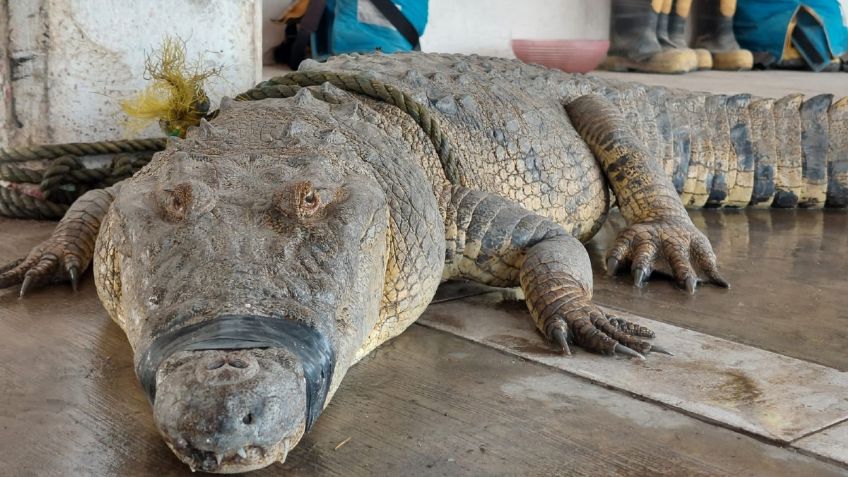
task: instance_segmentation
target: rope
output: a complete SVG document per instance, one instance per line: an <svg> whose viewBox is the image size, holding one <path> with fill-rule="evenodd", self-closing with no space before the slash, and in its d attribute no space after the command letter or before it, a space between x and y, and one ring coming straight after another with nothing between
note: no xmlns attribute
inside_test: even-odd
<svg viewBox="0 0 848 477"><path fill-rule="evenodd" d="M436 119L430 116L429 109L395 86L368 77L319 71L308 71L306 72L294 72L268 80L237 96L235 100L258 100L273 97L293 97L301 87L316 86L327 82L345 91L361 94L394 105L410 115L428 136L437 151L446 176L451 183L460 184L459 175L448 138L442 131ZM327 100L319 96L319 92L312 91L321 99Z"/></svg>
<svg viewBox="0 0 848 477"><path fill-rule="evenodd" d="M45 195L45 199L56 200L58 195L66 191L70 191L73 200L88 190L108 187L131 176L149 162L149 157L135 157L128 155L116 155L109 166L100 168L85 168L78 158L71 156L63 156L53 161L48 168L44 170L40 183L40 188Z"/></svg>
<svg viewBox="0 0 848 477"><path fill-rule="evenodd" d="M123 140L45 145L8 149L0 149L0 162L21 162L37 160L52 159L68 155L79 156L158 151L165 149L166 138L147 139Z"/></svg>
<svg viewBox="0 0 848 477"><path fill-rule="evenodd" d="M46 219L59 219L73 202L80 196L89 190L108 187L131 176L149 162L150 156L135 157L131 155L122 154L114 157L109 166L98 168L85 168L78 158L71 156L62 156L53 160L47 168L42 171L0 164L0 180L18 183L29 183L38 184L44 198L39 199L8 188L0 188L0 216L15 218Z"/></svg>
<svg viewBox="0 0 848 477"><path fill-rule="evenodd" d="M40 183L43 175L41 171L18 167L7 164L0 163L0 180L22 183Z"/></svg>
<svg viewBox="0 0 848 477"><path fill-rule="evenodd" d="M0 187L0 215L12 218L47 220L58 220L64 215L69 206L65 204L59 204L27 195L5 187Z"/></svg>
<svg viewBox="0 0 848 477"><path fill-rule="evenodd" d="M62 156L52 161L47 168L40 170L31 169L3 164L0 164L0 180L18 183L29 183L40 184L41 191L48 193L69 185L89 185L93 188L108 187L130 176L149 162L150 156L135 156L123 154L114 157L110 165L99 168L85 168L76 156Z"/></svg>

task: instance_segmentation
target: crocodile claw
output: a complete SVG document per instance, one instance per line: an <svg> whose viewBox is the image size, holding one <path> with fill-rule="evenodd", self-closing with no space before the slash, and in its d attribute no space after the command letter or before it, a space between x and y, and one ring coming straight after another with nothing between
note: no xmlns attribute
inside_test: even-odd
<svg viewBox="0 0 848 477"><path fill-rule="evenodd" d="M78 289L79 275L79 269L76 265L72 265L67 268L73 290L75 293Z"/></svg>
<svg viewBox="0 0 848 477"><path fill-rule="evenodd" d="M619 353L623 355L642 360L647 359L643 355L628 347L619 343L614 346L613 353Z"/></svg>
<svg viewBox="0 0 848 477"><path fill-rule="evenodd" d="M568 333L567 329L554 328L551 333L553 338L556 342L561 348L562 354L571 356L570 348L569 348L567 335Z"/></svg>
<svg viewBox="0 0 848 477"><path fill-rule="evenodd" d="M651 344L650 352L654 352L671 356L674 356L674 354L664 348L661 347L657 345Z"/></svg>
<svg viewBox="0 0 848 477"><path fill-rule="evenodd" d="M637 268L634 272L634 286L640 288L644 287L645 283L645 279L647 278L647 274L645 270L641 268Z"/></svg>
<svg viewBox="0 0 848 477"><path fill-rule="evenodd" d="M724 278L716 271L711 273L709 278L712 283L722 288L729 289L730 285L728 281Z"/></svg>
<svg viewBox="0 0 848 477"><path fill-rule="evenodd" d="M609 276L612 276L616 274L619 264L620 263L618 259L614 257L608 257L606 264L606 271Z"/></svg>
<svg viewBox="0 0 848 477"><path fill-rule="evenodd" d="M19 294L19 298L23 298L32 285L33 277L31 274L27 273L22 283Z"/></svg>
<svg viewBox="0 0 848 477"><path fill-rule="evenodd" d="M692 295L694 294L696 289L697 283L697 279L691 276L686 278L685 283L685 287L689 294Z"/></svg>

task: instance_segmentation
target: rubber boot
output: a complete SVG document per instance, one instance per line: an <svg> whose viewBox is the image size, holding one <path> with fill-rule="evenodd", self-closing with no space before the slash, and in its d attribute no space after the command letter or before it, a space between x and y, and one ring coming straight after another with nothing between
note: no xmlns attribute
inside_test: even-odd
<svg viewBox="0 0 848 477"><path fill-rule="evenodd" d="M602 64L601 68L614 71L632 71L675 74L688 72L696 68L697 60L693 51L670 48L664 49L660 44L657 37L658 17L665 0L612 0L611 45L609 54Z"/></svg>
<svg viewBox="0 0 848 477"><path fill-rule="evenodd" d="M680 3L680 0L663 0L663 4L662 8L657 16L657 38L663 50L667 50L672 48L680 50L690 50L699 60L697 51L691 49L686 43L686 38L683 36L684 30L680 30L680 35L674 38L671 37L671 25L672 17L679 18L676 13L672 13L672 8L675 3ZM687 8L692 5L692 0L684 0L687 4ZM703 49L709 58L710 53ZM694 69L701 69L699 64ZM685 27L685 24L680 24L681 28ZM710 58L710 65L712 65L712 58ZM679 27L676 23L674 27ZM683 22L687 21L684 17Z"/></svg>
<svg viewBox="0 0 848 477"><path fill-rule="evenodd" d="M676 48L688 48L688 42L686 34L686 29L687 19L690 13L692 4L692 0L674 0L668 9L667 29L664 36L658 29L658 37L662 46L665 43ZM701 48L693 49L696 55L698 70L707 70L712 69L712 57L709 51ZM662 29L663 20L661 15L659 22L659 29Z"/></svg>
<svg viewBox="0 0 848 477"><path fill-rule="evenodd" d="M697 34L694 46L708 50L712 54L713 64L713 69L720 70L750 70L753 66L753 56L751 52L740 47L735 38L733 30L733 18L736 8L736 0L701 0L699 9Z"/></svg>

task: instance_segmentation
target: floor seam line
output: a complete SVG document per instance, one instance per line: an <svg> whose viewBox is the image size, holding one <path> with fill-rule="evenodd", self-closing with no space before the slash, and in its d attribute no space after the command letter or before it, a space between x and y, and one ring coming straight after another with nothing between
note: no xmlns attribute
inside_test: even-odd
<svg viewBox="0 0 848 477"><path fill-rule="evenodd" d="M848 422L848 415L840 420L831 424L822 427L813 431L811 431L797 438L790 441L790 444L795 445L798 441L827 430Z"/></svg>

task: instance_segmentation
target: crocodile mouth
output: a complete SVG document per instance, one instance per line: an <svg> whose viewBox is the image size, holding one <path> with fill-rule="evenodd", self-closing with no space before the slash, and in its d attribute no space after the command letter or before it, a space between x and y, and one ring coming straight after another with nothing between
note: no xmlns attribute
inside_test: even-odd
<svg viewBox="0 0 848 477"><path fill-rule="evenodd" d="M167 444L178 457L194 471L198 471L214 473L237 473L255 470L265 467L275 461L284 462L287 455L288 446L287 439L278 444L278 452L269 452L261 446L255 445L246 445L236 450L219 452L199 448L186 441L174 443L168 442Z"/></svg>
<svg viewBox="0 0 848 477"><path fill-rule="evenodd" d="M153 406L156 425L170 448L182 462L199 471L218 473L244 472L261 468L283 459L319 415L326 400L335 360L333 351L325 337L308 325L289 320L250 316L223 316L211 321L187 326L159 336L140 357L137 372Z"/></svg>

